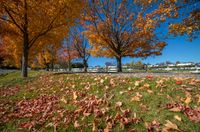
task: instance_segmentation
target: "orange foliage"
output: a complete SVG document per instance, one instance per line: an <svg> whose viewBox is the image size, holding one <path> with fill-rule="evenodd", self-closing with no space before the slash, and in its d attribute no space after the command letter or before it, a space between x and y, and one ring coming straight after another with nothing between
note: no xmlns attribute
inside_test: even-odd
<svg viewBox="0 0 200 132"><path fill-rule="evenodd" d="M0 15L1 23L3 23L3 28L0 32L4 34L3 39L7 46L16 50L17 54L22 54L16 58L22 61L22 66L23 76L26 77L27 75L27 69L29 57L33 58L33 56L37 50L35 49L40 49L40 43L52 38L48 38L58 33L64 33L68 32L69 27L73 25L75 21L80 15L81 8L84 4L83 5L83 1L79 0L40 0L35 1L31 0L3 0L0 4ZM9 42L5 41L6 37L9 37ZM18 49L14 49L15 47L10 43L13 43Z"/></svg>
<svg viewBox="0 0 200 132"><path fill-rule="evenodd" d="M84 25L86 29L85 34L89 40L90 44L92 48L90 53L95 56L100 56L113 57L117 59L120 66L122 56L123 57L129 56L132 57L146 57L152 55L160 55L162 50L165 46L165 43L157 39L155 31L159 25L160 21L159 19L155 19L159 14L157 10L152 8L153 11L144 14L144 10L138 10L130 9L137 5L129 0L124 0L120 2L114 1L105 0L105 1L99 0L101 1L88 1L88 9L86 9L86 15L85 19L83 18L86 22ZM169 9L168 13L171 13ZM142 9L143 6L139 7Z"/></svg>

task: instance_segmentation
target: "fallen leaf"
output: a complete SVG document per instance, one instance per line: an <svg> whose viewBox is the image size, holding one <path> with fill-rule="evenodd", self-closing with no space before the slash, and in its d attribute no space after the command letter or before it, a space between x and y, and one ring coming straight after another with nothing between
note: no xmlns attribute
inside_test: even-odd
<svg viewBox="0 0 200 132"><path fill-rule="evenodd" d="M140 101L140 97L136 96L135 96L131 98L131 101Z"/></svg>
<svg viewBox="0 0 200 132"><path fill-rule="evenodd" d="M112 123L108 122L106 128L105 127L104 132L110 132L110 131L112 128Z"/></svg>
<svg viewBox="0 0 200 132"><path fill-rule="evenodd" d="M191 98L192 97L187 97L185 101L184 101L187 105L192 101Z"/></svg>
<svg viewBox="0 0 200 132"><path fill-rule="evenodd" d="M148 89L147 92L149 93L153 93L153 91Z"/></svg>
<svg viewBox="0 0 200 132"><path fill-rule="evenodd" d="M122 106L122 102L116 102L116 103L115 107L118 108Z"/></svg>
<svg viewBox="0 0 200 132"><path fill-rule="evenodd" d="M153 79L153 76L152 75L149 75L145 77L150 80L151 79Z"/></svg>
<svg viewBox="0 0 200 132"><path fill-rule="evenodd" d="M135 87L140 86L140 81L135 81L135 86L137 86Z"/></svg>
<svg viewBox="0 0 200 132"><path fill-rule="evenodd" d="M150 85L147 83L145 83L143 87L148 89L149 87L150 89Z"/></svg>
<svg viewBox="0 0 200 132"><path fill-rule="evenodd" d="M140 101L140 98L143 96L138 92L135 94L137 95L131 98L131 101Z"/></svg>
<svg viewBox="0 0 200 132"><path fill-rule="evenodd" d="M123 94L126 92L124 91L121 91L119 92L121 96Z"/></svg>
<svg viewBox="0 0 200 132"><path fill-rule="evenodd" d="M76 100L78 96L77 97L77 92L73 92L73 99Z"/></svg>
<svg viewBox="0 0 200 132"><path fill-rule="evenodd" d="M67 101L64 96L61 98L61 100L62 102L67 103Z"/></svg>
<svg viewBox="0 0 200 132"><path fill-rule="evenodd" d="M101 78L100 83L104 83L104 80L102 79Z"/></svg>
<svg viewBox="0 0 200 132"><path fill-rule="evenodd" d="M200 103L200 97L199 95L198 100L197 102Z"/></svg>
<svg viewBox="0 0 200 132"><path fill-rule="evenodd" d="M92 126L92 131L96 131L97 123L95 119L92 124L93 128Z"/></svg>
<svg viewBox="0 0 200 132"><path fill-rule="evenodd" d="M168 110L175 112L180 112L182 110L178 107L175 107Z"/></svg>
<svg viewBox="0 0 200 132"><path fill-rule="evenodd" d="M179 121L183 120L180 118L182 117L180 117L177 115L175 115L174 118Z"/></svg>
<svg viewBox="0 0 200 132"><path fill-rule="evenodd" d="M181 85L182 83L182 81L176 81L177 86L178 85Z"/></svg>
<svg viewBox="0 0 200 132"><path fill-rule="evenodd" d="M165 126L162 131L163 132L168 132L168 130L172 130L171 129L179 131L181 130L179 130L177 125L168 120L166 120L167 123L163 125Z"/></svg>
<svg viewBox="0 0 200 132"><path fill-rule="evenodd" d="M79 128L80 126L81 125L77 122L79 121L75 121L74 126L75 128Z"/></svg>
<svg viewBox="0 0 200 132"><path fill-rule="evenodd" d="M114 80L112 79L110 79L110 84L113 88L115 85Z"/></svg>

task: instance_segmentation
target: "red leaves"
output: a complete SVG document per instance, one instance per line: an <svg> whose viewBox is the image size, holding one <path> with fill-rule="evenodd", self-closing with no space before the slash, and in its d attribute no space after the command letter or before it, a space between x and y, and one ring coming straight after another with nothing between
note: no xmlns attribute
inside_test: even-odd
<svg viewBox="0 0 200 132"><path fill-rule="evenodd" d="M182 85L182 81L176 81L177 86L178 85Z"/></svg>
<svg viewBox="0 0 200 132"><path fill-rule="evenodd" d="M135 117L131 117L129 114L129 117L127 117L128 115L125 113L122 115L118 113L117 113L114 119L115 124L116 123L120 123L120 128L123 130L125 126L127 126L131 124L132 123L136 124L140 122L142 120L140 119Z"/></svg>
<svg viewBox="0 0 200 132"><path fill-rule="evenodd" d="M17 108L13 115L13 116L21 118L26 117L31 117L35 114L44 113L43 116L49 111L53 108L54 105L58 102L58 98L54 96L43 96L41 97L36 99L30 100L25 100L18 102L16 106Z"/></svg>
<svg viewBox="0 0 200 132"><path fill-rule="evenodd" d="M190 120L196 122L200 122L200 108L198 107L197 107L193 109L188 106L185 106L181 104L177 103L173 104L166 104L166 108L172 110L173 112L173 109L176 109L176 111L180 111L184 113Z"/></svg>
<svg viewBox="0 0 200 132"><path fill-rule="evenodd" d="M10 96L15 95L18 91L19 93L20 87L18 86L12 86L14 87L9 87L1 88L0 93L1 96Z"/></svg>
<svg viewBox="0 0 200 132"><path fill-rule="evenodd" d="M30 129L36 125L37 124L44 124L48 118L53 116L53 111L55 111L56 107L57 102L58 104L58 98L54 96L43 96L36 99L27 100L23 100L19 102L17 102L14 110L9 113L5 114L7 115L2 116L2 119L5 119L6 121L7 122L13 119L20 118L33 118L33 120L29 122L25 122L20 124L19 127L21 128Z"/></svg>
<svg viewBox="0 0 200 132"><path fill-rule="evenodd" d="M89 115L93 113L95 116L95 117L99 117L103 115L103 113L101 109L100 110L100 105L103 104L103 100L101 99L97 99L97 97L95 96L90 96L92 97L88 97L76 102L76 104L80 106L80 109L79 107L78 112L76 109L75 114L88 113L84 115Z"/></svg>
<svg viewBox="0 0 200 132"><path fill-rule="evenodd" d="M149 75L145 77L150 80L154 78L153 77L152 75Z"/></svg>
<svg viewBox="0 0 200 132"><path fill-rule="evenodd" d="M153 132L155 130L159 131L157 130L159 130L161 125L158 121L154 120L149 124L146 123L145 125L147 129L148 132Z"/></svg>
<svg viewBox="0 0 200 132"><path fill-rule="evenodd" d="M108 131L113 127L113 126L119 123L122 130L124 127L129 125L132 123L136 123L140 122L140 119L135 117L136 116L132 117L130 109L127 109L123 110L122 107L122 102L116 102L115 105L116 110L120 112L116 114L115 117L111 116L108 116L107 114L110 109L109 108L109 98L105 96L104 98L97 98L97 96L89 96L91 97L86 97L83 99L79 101L77 101L74 103L80 107L78 109L74 111L74 116L78 117L78 116L82 115L84 116L82 119L85 117L92 115L94 115L94 122L100 118L104 118L106 115L106 119L105 120L107 124L106 128L103 130ZM93 129L95 129L96 130L98 126L98 123L93 123Z"/></svg>
<svg viewBox="0 0 200 132"><path fill-rule="evenodd" d="M22 128L27 129L31 129L35 124L35 122L23 122L25 123L21 123L20 126Z"/></svg>

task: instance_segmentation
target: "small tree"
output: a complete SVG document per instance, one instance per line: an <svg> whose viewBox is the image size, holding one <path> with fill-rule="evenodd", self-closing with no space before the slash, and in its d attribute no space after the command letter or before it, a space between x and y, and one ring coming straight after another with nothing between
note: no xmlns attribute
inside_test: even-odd
<svg viewBox="0 0 200 132"><path fill-rule="evenodd" d="M74 33L73 40L73 47L77 55L77 58L79 58L84 62L82 62L84 66L84 72L87 72L88 64L88 60L90 56L88 43L87 42L84 36L79 33L79 35L77 32L76 36Z"/></svg>
<svg viewBox="0 0 200 132"><path fill-rule="evenodd" d="M71 71L71 61L76 58L77 58L77 54L72 45L72 42L69 36L64 40L64 42L63 47L61 51L61 55L59 56L61 56L61 60L64 61L66 61L68 65L67 68L68 66L68 71ZM70 34L69 34L70 36L72 35Z"/></svg>
<svg viewBox="0 0 200 132"><path fill-rule="evenodd" d="M38 53L36 57L37 59L37 61L42 68L46 68L48 72L49 70L53 71L55 63L56 63L58 59L58 55L59 47L57 47L53 44L50 45L49 43L48 45L45 45L47 46L43 48L41 52Z"/></svg>

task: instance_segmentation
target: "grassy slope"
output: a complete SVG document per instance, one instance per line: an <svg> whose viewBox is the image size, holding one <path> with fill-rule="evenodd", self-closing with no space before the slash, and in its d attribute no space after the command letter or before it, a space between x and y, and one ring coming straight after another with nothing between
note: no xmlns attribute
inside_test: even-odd
<svg viewBox="0 0 200 132"><path fill-rule="evenodd" d="M151 79L143 78L123 78L100 75L79 75L75 74L65 75L39 75L42 73L35 72L31 72L30 77L31 78L25 79L20 78L20 74L17 72L15 73L11 73L7 75L0 78L1 89L5 89L5 87L12 87L18 85L21 89L13 95L5 96L0 96L0 104L2 104L6 101L10 100L12 103L11 108L15 106L15 102L19 102L21 100L27 99L27 100L36 98L44 95L49 96L54 95L59 98L59 107L65 110L74 111L80 108L80 106L74 104L73 93L67 92L70 91L77 92L78 95L85 94L85 96L78 96L76 100L77 102L85 98L94 95L101 99L106 95L114 97L109 100L109 105L102 104L99 108L109 108L109 110L106 114L101 117L94 118L94 113L85 118L80 114L76 120L81 124L84 131L92 131L92 124L94 120L98 120L98 128L101 129L105 128L106 126L105 120L107 116L111 116L114 118L117 113L122 113L121 111L115 108L116 104L118 101L122 102L122 110L128 109L132 110L131 117L135 116L142 119L137 125L133 123L127 126L125 126L125 130L129 130L133 129L137 131L146 131L145 123L149 123L156 119L161 125L161 130L167 120L169 120L177 125L180 130L185 131L196 131L200 130L200 124L189 120L183 113L179 112L172 112L165 108L166 103L180 102L186 98L185 91L184 89L178 90L183 87L192 88L192 90L190 93L192 96L192 102L188 105L191 107L195 107L200 105L197 101L196 96L199 92L200 84L192 85L188 84L190 80L184 80L183 86L177 85L174 79L170 78L166 78L164 82L161 87L156 87L157 84L156 81L162 78L155 78ZM29 120L33 120L34 118L18 118L11 120L7 123L0 123L0 130L6 130L10 131L12 129L17 130L20 123ZM57 129L63 131L67 129L71 131L75 131L74 124L74 120L66 126L61 123ZM43 128L50 131L54 129L52 127L46 128L43 126L38 125L36 128L38 130L43 130ZM138 92L141 96L140 101L132 101L131 99L137 95ZM113 126L113 131L120 131L120 123ZM182 118L182 121L178 121L173 117L177 115ZM135 86L135 81L141 81L139 86ZM143 84L147 84L151 85L145 88ZM51 120L52 119L46 121L46 124L53 121ZM85 89L87 85L90 89ZM64 98L66 102L60 100ZM114 86L110 85L113 81ZM8 113L12 110L9 109ZM60 122L63 122L62 118ZM56 118L56 111L55 116Z"/></svg>

